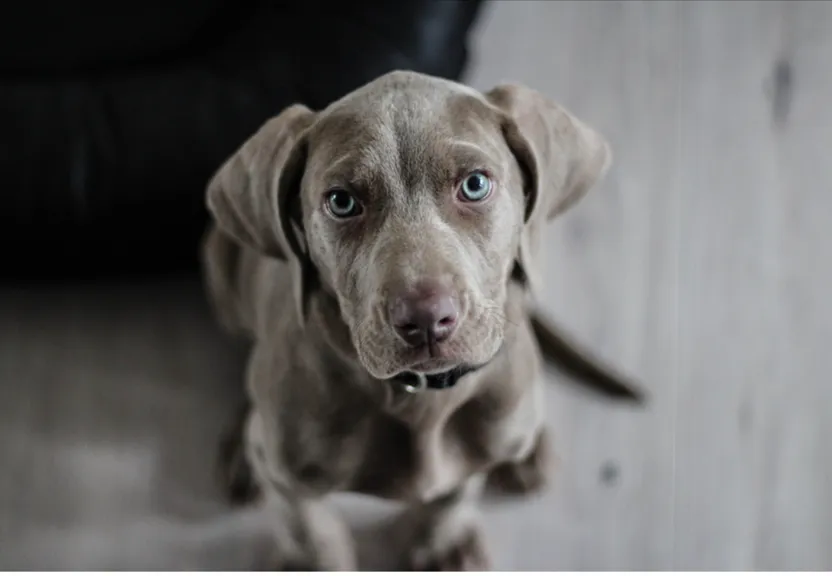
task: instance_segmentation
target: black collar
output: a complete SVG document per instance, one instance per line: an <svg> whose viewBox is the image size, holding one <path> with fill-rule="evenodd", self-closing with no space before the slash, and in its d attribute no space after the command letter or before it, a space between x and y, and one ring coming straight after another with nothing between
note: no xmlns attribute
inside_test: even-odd
<svg viewBox="0 0 832 576"><path fill-rule="evenodd" d="M461 365L445 372L427 375L419 374L412 372L403 372L389 379L388 382L403 387L407 392L416 393L424 389L441 390L449 389L455 386L462 377L479 370L483 368L492 362L499 356L503 349L502 345L495 355L489 361L484 364L478 365Z"/></svg>
<svg viewBox="0 0 832 576"><path fill-rule="evenodd" d="M478 366L462 365L445 372L427 375L418 374L413 372L404 372L390 379L391 382L401 385L409 392L417 392L425 388L436 390L442 390L452 388L464 376L481 368L483 366Z"/></svg>

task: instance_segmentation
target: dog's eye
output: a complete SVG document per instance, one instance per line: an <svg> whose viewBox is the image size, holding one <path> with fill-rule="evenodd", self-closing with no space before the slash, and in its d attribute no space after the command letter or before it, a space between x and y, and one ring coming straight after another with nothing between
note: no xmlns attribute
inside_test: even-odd
<svg viewBox="0 0 832 576"><path fill-rule="evenodd" d="M352 194L345 190L341 189L336 189L328 192L326 199L326 204L327 208L332 215L337 218L350 218L361 214L361 207L359 203Z"/></svg>
<svg viewBox="0 0 832 576"><path fill-rule="evenodd" d="M465 177L461 184L459 192L460 197L463 201L472 202L478 202L483 200L488 197L492 189L492 183L489 177L481 171L475 171Z"/></svg>

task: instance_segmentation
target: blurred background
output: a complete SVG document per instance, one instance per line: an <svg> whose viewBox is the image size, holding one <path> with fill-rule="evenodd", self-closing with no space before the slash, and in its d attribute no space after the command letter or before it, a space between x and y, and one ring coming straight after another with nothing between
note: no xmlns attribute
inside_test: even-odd
<svg viewBox="0 0 832 576"><path fill-rule="evenodd" d="M205 184L218 165L268 118L296 100L318 109L386 71L405 68L463 80L483 90L504 79L524 82L548 94L608 136L616 159L605 183L547 231L546 308L580 339L651 390L650 407L635 411L552 384L546 391L559 462L554 485L542 498L486 504L487 531L499 569L832 570L832 302L832 105L832 3L817 1L680 2L412 0L369 2L181 0L129 3L39 1L18 4L0 20L0 407L0 569L246 569L264 544L265 522L254 512L228 512L214 474L217 443L240 401L243 351L220 334L208 312L197 273L197 244L208 220L202 204ZM377 513L370 502L339 500L358 524Z"/></svg>

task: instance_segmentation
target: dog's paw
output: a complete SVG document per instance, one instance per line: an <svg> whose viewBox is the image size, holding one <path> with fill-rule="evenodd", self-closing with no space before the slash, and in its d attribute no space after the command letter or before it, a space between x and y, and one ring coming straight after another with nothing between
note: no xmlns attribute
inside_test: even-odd
<svg viewBox="0 0 832 576"><path fill-rule="evenodd" d="M308 550L303 553L288 554L275 561L274 559L265 567L264 571L310 572L315 571L338 572L353 572L357 570L356 557L351 549L348 553L327 549L319 551Z"/></svg>
<svg viewBox="0 0 832 576"><path fill-rule="evenodd" d="M277 572L281 571L298 572L304 572L321 571L320 567L319 567L313 563L299 560L286 560L288 561L278 563L278 565L273 568L265 571L272 571Z"/></svg>
<svg viewBox="0 0 832 576"><path fill-rule="evenodd" d="M489 487L499 492L511 494L529 494L541 491L548 483L551 476L553 461L548 433L544 430L539 435L531 452L524 460L517 462L504 463L496 467L489 473L488 482Z"/></svg>
<svg viewBox="0 0 832 576"><path fill-rule="evenodd" d="M294 572L333 571L357 571L357 566L352 551L346 554L340 553L338 543L328 549L320 550L300 546L297 542L273 542L270 551L258 558L250 568L250 571L258 571L279 572L283 571Z"/></svg>
<svg viewBox="0 0 832 576"><path fill-rule="evenodd" d="M249 571L254 572L264 571L267 572L279 572L283 571L294 572L303 572L324 571L324 568L312 559L297 555L289 555L281 557L273 551L272 553L268 555L268 559L262 558L256 561L249 567Z"/></svg>
<svg viewBox="0 0 832 576"><path fill-rule="evenodd" d="M481 531L478 526L473 525L466 528L447 541L435 538L431 541L422 545L415 546L408 555L408 569L415 571L486 571L490 569L491 563Z"/></svg>

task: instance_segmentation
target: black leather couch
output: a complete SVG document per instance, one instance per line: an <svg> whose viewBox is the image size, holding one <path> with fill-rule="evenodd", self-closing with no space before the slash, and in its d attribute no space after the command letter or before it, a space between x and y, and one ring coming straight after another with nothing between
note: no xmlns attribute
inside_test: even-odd
<svg viewBox="0 0 832 576"><path fill-rule="evenodd" d="M314 0L291 2L256 0L144 0L138 3L81 0L33 0L6 5L0 18L0 214L0 273L5 280L48 280L111 277L140 277L196 269L198 243L208 219L202 203L205 184L218 165L268 118L296 100L317 109L381 74L394 69L409 69L459 79L467 60L466 43L482 0L385 0L345 2Z"/></svg>

